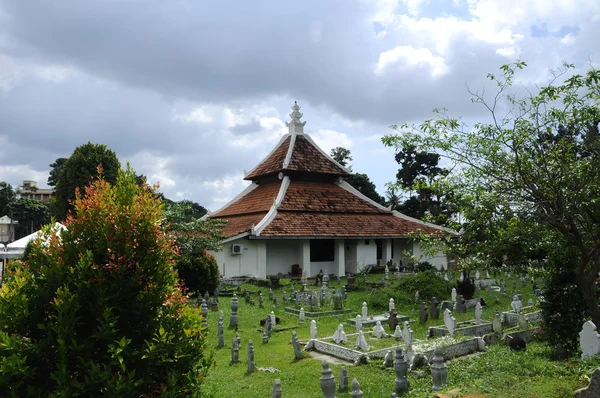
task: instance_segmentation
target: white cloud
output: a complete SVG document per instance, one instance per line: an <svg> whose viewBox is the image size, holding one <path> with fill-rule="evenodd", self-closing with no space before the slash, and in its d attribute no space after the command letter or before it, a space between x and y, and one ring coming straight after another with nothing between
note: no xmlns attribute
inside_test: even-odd
<svg viewBox="0 0 600 398"><path fill-rule="evenodd" d="M328 154L330 153L332 148L338 147L342 147L348 149L352 148L352 141L347 134L333 130L327 129L321 129L314 133L309 133L310 136L321 149Z"/></svg>
<svg viewBox="0 0 600 398"><path fill-rule="evenodd" d="M393 49L381 53L377 65L375 72L378 74L384 73L383 72L394 64L400 68L406 65L420 67L427 66L431 71L431 75L435 77L443 75L448 72L448 67L445 62L444 58L433 54L428 48L416 48L409 46L398 46Z"/></svg>
<svg viewBox="0 0 600 398"><path fill-rule="evenodd" d="M175 111L173 119L179 121L186 123L209 123L214 120L212 116L207 113L204 109L200 108L196 108L191 111L187 113L182 114Z"/></svg>

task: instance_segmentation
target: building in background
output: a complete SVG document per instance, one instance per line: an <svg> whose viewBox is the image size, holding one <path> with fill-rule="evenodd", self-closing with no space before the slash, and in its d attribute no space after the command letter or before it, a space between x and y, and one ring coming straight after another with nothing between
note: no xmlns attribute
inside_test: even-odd
<svg viewBox="0 0 600 398"><path fill-rule="evenodd" d="M49 202L51 197L54 193L54 189L46 188L37 188L37 181L28 180L24 180L18 191L19 195L23 198L27 198L37 200L44 202Z"/></svg>

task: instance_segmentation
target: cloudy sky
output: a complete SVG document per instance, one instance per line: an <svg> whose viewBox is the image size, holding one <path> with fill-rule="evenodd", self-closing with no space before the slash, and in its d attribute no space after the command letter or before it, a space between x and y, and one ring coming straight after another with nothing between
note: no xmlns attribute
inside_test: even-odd
<svg viewBox="0 0 600 398"><path fill-rule="evenodd" d="M68 157L76 147L88 142L101 143L114 150L123 164L128 160L136 171L161 184L161 191L174 200L192 199L214 211L244 188L244 170L251 170L272 148L286 131L285 124L294 100L301 104L307 131L326 152L338 145L352 150L354 171L368 174L383 194L385 183L395 179L394 151L381 145L380 137L389 132L389 124L424 121L435 107L445 107L471 121L486 117L483 108L472 105L466 87L485 88L485 75L520 57L530 65L519 77L519 85L544 84L552 70L566 60L581 68L600 62L600 3L596 0L257 0L251 1L235 0L0 0L0 180L19 186L24 179L37 180L40 187L45 187L50 164L58 157Z"/></svg>

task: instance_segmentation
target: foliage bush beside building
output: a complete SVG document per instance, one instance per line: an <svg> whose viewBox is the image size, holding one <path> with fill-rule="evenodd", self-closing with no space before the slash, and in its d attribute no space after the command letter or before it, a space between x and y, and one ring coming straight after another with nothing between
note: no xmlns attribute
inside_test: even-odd
<svg viewBox="0 0 600 398"><path fill-rule="evenodd" d="M150 188L138 186L132 170L120 171L116 184L112 185L101 178L87 187L85 198L78 194L74 204L74 212L66 220L67 230L58 235L57 231L46 230L31 246L27 260L20 266L12 267L0 295L0 388L9 396L102 396L120 397L143 396L201 396L201 385L212 359L205 355L205 338L198 311L188 306L179 284L178 276L174 268L176 253L174 241L164 232L162 206Z"/></svg>

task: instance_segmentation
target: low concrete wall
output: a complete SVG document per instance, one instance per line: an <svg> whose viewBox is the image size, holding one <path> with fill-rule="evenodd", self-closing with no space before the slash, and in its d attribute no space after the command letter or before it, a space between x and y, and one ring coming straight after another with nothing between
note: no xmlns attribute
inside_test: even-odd
<svg viewBox="0 0 600 398"><path fill-rule="evenodd" d="M474 325L455 329L455 333L461 333L464 335L468 335L480 337L484 335L492 332L492 323L483 323L479 325ZM435 337L441 337L445 336L449 334L448 330L444 327L440 326L441 327L428 327L428 338Z"/></svg>

